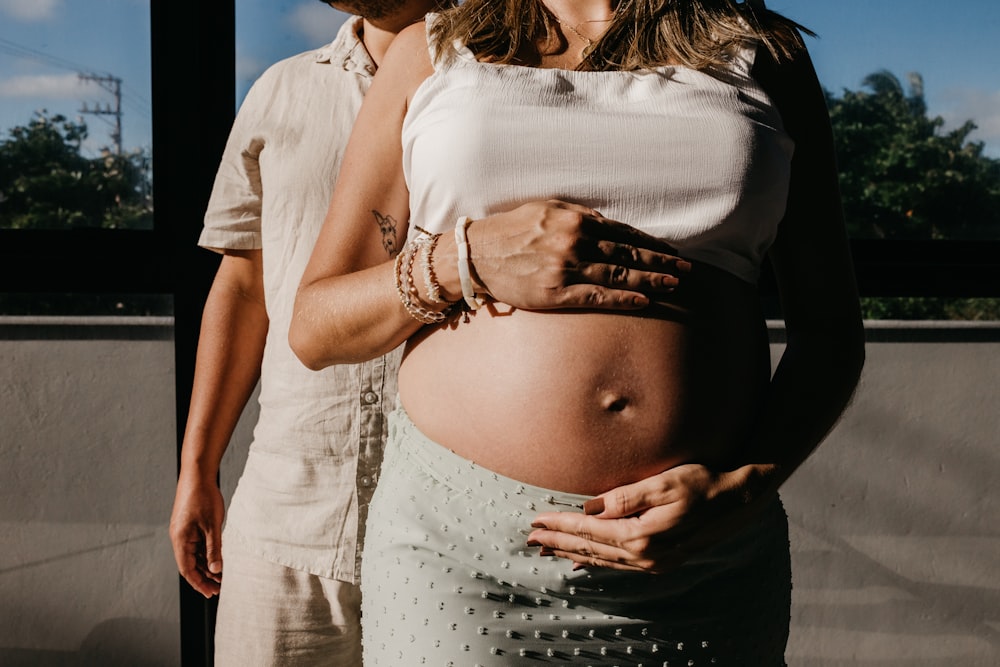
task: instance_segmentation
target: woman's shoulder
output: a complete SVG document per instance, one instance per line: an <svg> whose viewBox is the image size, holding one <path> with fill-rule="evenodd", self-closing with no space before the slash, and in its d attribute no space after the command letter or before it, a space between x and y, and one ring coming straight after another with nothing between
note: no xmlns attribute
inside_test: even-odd
<svg viewBox="0 0 1000 667"><path fill-rule="evenodd" d="M416 58L420 61L425 60L430 61L430 55L427 31L428 27L425 20L420 20L402 29L393 40L386 54L385 62L388 63L393 60L405 61Z"/></svg>
<svg viewBox="0 0 1000 667"><path fill-rule="evenodd" d="M428 46L425 22L421 20L403 29L394 39L387 51L378 71L376 78L393 81L393 84L411 92L425 79L432 74L434 70Z"/></svg>

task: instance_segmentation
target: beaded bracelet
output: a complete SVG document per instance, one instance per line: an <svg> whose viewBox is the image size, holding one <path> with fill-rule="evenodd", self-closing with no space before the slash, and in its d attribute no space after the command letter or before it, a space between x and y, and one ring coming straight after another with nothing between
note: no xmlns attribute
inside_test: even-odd
<svg viewBox="0 0 1000 667"><path fill-rule="evenodd" d="M397 292L401 302L409 315L418 321L425 324L434 324L442 322L447 318L450 307L442 311L436 311L425 308L414 301L414 295L419 302L419 293L416 288L413 278L413 265L417 249L417 242L410 242L405 245L402 252L397 255L394 264L394 275ZM406 268L402 268L405 262Z"/></svg>
<svg viewBox="0 0 1000 667"><path fill-rule="evenodd" d="M466 303L471 310L478 310L483 303L476 297L471 277L472 267L470 257L470 249L467 237L467 228L472 221L468 216L461 216L458 220L455 227L455 238L458 254L458 270L463 296Z"/></svg>
<svg viewBox="0 0 1000 667"><path fill-rule="evenodd" d="M446 303L440 296L441 287L433 268L433 253L441 234L434 234L432 235L418 237L417 241L420 245L421 251L421 267L428 299L432 303Z"/></svg>

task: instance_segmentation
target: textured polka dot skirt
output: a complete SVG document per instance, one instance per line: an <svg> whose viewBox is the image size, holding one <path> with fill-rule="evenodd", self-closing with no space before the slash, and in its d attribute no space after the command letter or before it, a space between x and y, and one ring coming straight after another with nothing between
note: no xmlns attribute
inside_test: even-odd
<svg viewBox="0 0 1000 667"><path fill-rule="evenodd" d="M783 666L791 606L787 521L779 501L753 526L667 575L655 575L598 569L573 570L571 561L541 555L525 543L534 516L541 511L580 511L587 497L529 486L494 473L454 454L422 435L401 410L393 414L382 474L369 511L362 571L362 616L365 665L459 667L510 665L561 665L686 667L716 665Z"/></svg>

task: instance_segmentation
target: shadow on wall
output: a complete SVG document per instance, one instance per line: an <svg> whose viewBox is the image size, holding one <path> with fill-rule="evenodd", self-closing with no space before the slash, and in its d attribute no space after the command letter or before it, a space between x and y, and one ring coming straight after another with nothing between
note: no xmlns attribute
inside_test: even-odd
<svg viewBox="0 0 1000 667"><path fill-rule="evenodd" d="M793 565L793 629L786 660L796 667L935 667L939 665L990 667L1000 664L1000 497L996 492L1000 463L997 436L1000 431L1000 326L996 324L868 324L868 359L857 397L833 433L782 489L791 524Z"/></svg>
<svg viewBox="0 0 1000 667"><path fill-rule="evenodd" d="M99 623L83 641L78 651L65 651L0 648L0 663L5 667L175 667L173 651L150 651L151 646L172 646L176 641L174 628L150 619L134 618L113 618Z"/></svg>

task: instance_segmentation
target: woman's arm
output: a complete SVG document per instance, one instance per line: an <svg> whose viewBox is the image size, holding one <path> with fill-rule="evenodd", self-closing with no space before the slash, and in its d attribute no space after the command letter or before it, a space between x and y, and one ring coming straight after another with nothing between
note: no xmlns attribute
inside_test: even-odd
<svg viewBox="0 0 1000 667"><path fill-rule="evenodd" d="M747 523L819 444L843 413L857 384L864 359L864 339L858 297L842 213L831 132L823 93L806 52L791 62L775 63L762 49L754 74L779 107L787 129L796 142L787 210L769 256L775 272L787 328L787 345L771 381L763 411L738 467L723 472L698 465L682 465L655 476L605 493L588 503L585 514L551 513L539 515L528 543L543 546L543 551L587 565L660 571L675 567L692 554L711 546Z"/></svg>
<svg viewBox="0 0 1000 667"><path fill-rule="evenodd" d="M777 282L787 334L787 344L770 384L768 399L745 460L759 462L774 466L768 487L776 491L831 430L847 406L859 380L864 361L864 335L861 312L840 197L831 129L824 94L806 53L801 58L780 65L765 57L755 74L778 105L788 130L796 142L788 209L769 255Z"/></svg>
<svg viewBox="0 0 1000 667"><path fill-rule="evenodd" d="M289 334L290 347L308 368L319 369L340 361L357 361L378 356L402 343L421 326L402 307L395 293L393 261L405 241L409 214L408 194L403 174L401 132L408 99L432 71L423 34L423 22L402 31L389 48L365 98L351 134L323 226L300 283Z"/></svg>
<svg viewBox="0 0 1000 667"><path fill-rule="evenodd" d="M403 30L391 46L363 104L350 139L324 225L300 285L289 335L290 347L307 367L315 369L373 358L398 346L423 326L408 314L397 295L393 258L402 249L409 224L408 194L402 167L401 129L409 98L432 72L422 22ZM467 230L476 292L515 307L529 309L574 308L641 309L657 298L666 299L677 284L677 275L691 269L688 263L678 259L670 246L631 227L607 219L591 209L564 201L529 202L514 210L473 222ZM458 250L451 234L444 234L435 249L433 265L444 299L454 302L462 298L458 268Z"/></svg>

